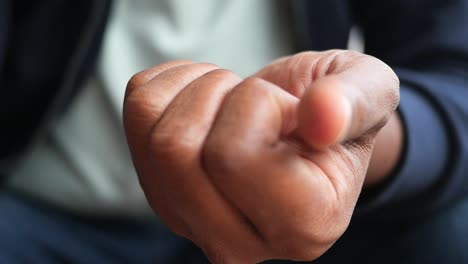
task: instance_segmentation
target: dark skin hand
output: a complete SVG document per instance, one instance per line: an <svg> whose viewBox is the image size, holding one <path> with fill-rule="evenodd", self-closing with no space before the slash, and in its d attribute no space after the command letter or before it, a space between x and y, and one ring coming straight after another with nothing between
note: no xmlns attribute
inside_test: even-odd
<svg viewBox="0 0 468 264"><path fill-rule="evenodd" d="M399 82L393 71L378 59L355 52L334 50L325 52L307 52L280 59L267 66L250 78L242 79L235 74L211 64L175 61L159 65L135 75L128 84L124 106L124 119L128 142L141 184L152 208L173 231L191 240L203 249L213 263L254 263L269 259L312 260L323 254L346 230L363 185L372 186L382 181L397 163L403 139L400 120L394 111L399 101Z"/></svg>

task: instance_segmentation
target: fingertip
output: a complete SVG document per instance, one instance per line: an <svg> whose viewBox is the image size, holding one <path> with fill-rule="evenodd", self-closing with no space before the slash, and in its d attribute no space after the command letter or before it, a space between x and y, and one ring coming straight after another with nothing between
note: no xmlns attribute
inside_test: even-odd
<svg viewBox="0 0 468 264"><path fill-rule="evenodd" d="M339 89L334 89L330 87L318 87L315 89L310 89L301 100L298 113L299 122L298 129L301 137L312 147L316 149L323 149L327 147L338 143L346 139L349 129L352 112L352 108L349 99L342 94Z"/></svg>

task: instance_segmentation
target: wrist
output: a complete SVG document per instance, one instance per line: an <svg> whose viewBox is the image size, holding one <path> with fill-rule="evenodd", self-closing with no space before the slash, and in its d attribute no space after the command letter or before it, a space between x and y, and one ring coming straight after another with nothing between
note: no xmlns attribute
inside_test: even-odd
<svg viewBox="0 0 468 264"><path fill-rule="evenodd" d="M401 119L399 116L398 112L394 112L391 118L388 122L377 135L373 153L370 162L364 183L364 188L376 186L385 181L391 175L401 158L403 148L404 136L403 127Z"/></svg>

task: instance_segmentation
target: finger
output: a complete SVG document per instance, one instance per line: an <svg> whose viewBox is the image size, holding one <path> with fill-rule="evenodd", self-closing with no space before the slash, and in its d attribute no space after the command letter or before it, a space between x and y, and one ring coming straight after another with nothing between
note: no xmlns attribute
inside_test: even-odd
<svg viewBox="0 0 468 264"><path fill-rule="evenodd" d="M127 139L135 161L144 160L146 156L147 147L151 130L159 120L163 112L176 95L192 81L202 75L218 67L210 64L195 64L181 65L170 68L173 64L154 68L154 74L145 73L146 76L153 75L152 79L146 82L138 80L145 79L135 76L138 81L129 81L129 89L131 90L125 99L124 106L124 124L126 129ZM130 87L138 84L142 84L142 86Z"/></svg>
<svg viewBox="0 0 468 264"><path fill-rule="evenodd" d="M296 127L296 123L297 109L299 102L297 98L285 92L278 87L270 83L258 78L248 78L238 85L228 97L213 127L210 140L215 142L217 138L221 144L227 138L231 141L240 140L234 144L242 144L248 146L256 146L260 144L267 145L273 144L278 141L280 137L289 133ZM267 116L269 121L264 121Z"/></svg>
<svg viewBox="0 0 468 264"><path fill-rule="evenodd" d="M169 67L173 65L164 65L154 70L153 78L139 87L129 87L132 91L126 96L124 104L124 122L130 149L136 162L145 158L151 130L159 120L163 112L176 95L195 79L212 70L218 68L210 64L193 64L181 65L170 68ZM129 85L136 85L137 81L130 81ZM163 71L166 68L170 69Z"/></svg>
<svg viewBox="0 0 468 264"><path fill-rule="evenodd" d="M129 80L125 94L127 96L136 89L141 87L148 82L157 76L161 73L165 71L175 67L184 65L193 64L193 62L188 60L174 60L176 61L171 61L149 68L137 73Z"/></svg>
<svg viewBox="0 0 468 264"><path fill-rule="evenodd" d="M177 233L187 236L187 229L184 224L177 221L166 207L166 201L155 196L160 192L157 189L161 187L157 173L152 169L148 151L151 129L158 121L164 110L178 93L192 81L207 72L216 68L216 66L209 64L184 64L184 62L175 62L162 65L154 68L143 74L147 77L135 76L136 81L129 81L129 88L132 92L128 92L124 104L124 122L128 144L131 152L134 165L138 174L143 190L149 186L154 189L151 191L144 191L150 204L159 214L162 219Z"/></svg>
<svg viewBox="0 0 468 264"><path fill-rule="evenodd" d="M339 51L334 50L325 53L309 52L296 55L267 67L258 74L270 81L281 84L284 89L293 90L295 94L301 97L298 134L307 142L314 147L321 148L358 137L373 132L377 132L387 121L398 104L399 98L399 86L398 79L393 71L384 63L373 57L350 51Z"/></svg>
<svg viewBox="0 0 468 264"><path fill-rule="evenodd" d="M243 263L250 263L257 262L265 258L266 253L261 241L237 209L233 207L220 193L203 172L200 161L200 152L209 131L225 96L241 79L230 71L218 69L207 73L192 82L173 100L164 113L159 123L152 131L151 153L153 158L154 169L165 179L164 192L168 202L173 204L172 208L180 218L185 219L191 231L191 239L201 246L209 257L217 263L228 263L236 260Z"/></svg>
<svg viewBox="0 0 468 264"><path fill-rule="evenodd" d="M323 206L323 198L333 193L333 186L323 171L315 167L309 176L310 169L294 147L280 139L290 128L291 120L296 120L296 112L298 99L276 86L258 78L251 78L238 85L227 98L206 141L203 153L204 167L217 188L246 215L278 258L299 257L305 259L312 259L322 252L329 241L324 242L319 239L313 239L301 233L302 228L310 231L309 226L320 226L318 220L323 216L306 214ZM301 251L304 247L308 250ZM306 222L307 226L302 225Z"/></svg>
<svg viewBox="0 0 468 264"><path fill-rule="evenodd" d="M312 82L311 73L315 71L316 62L320 57L320 52L305 52L294 55L282 57L274 61L253 75L255 77L261 78L275 84L295 96L301 98L307 87L309 87Z"/></svg>

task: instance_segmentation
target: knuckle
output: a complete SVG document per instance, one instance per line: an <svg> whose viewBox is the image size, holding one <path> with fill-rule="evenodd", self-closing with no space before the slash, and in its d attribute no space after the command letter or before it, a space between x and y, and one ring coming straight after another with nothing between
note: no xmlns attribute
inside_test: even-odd
<svg viewBox="0 0 468 264"><path fill-rule="evenodd" d="M144 96L135 96L135 94L133 94L126 96L126 98L124 100L124 111L127 110L136 111L134 110L135 108L140 109L137 107L145 103Z"/></svg>
<svg viewBox="0 0 468 264"><path fill-rule="evenodd" d="M133 91L147 83L150 77L148 70L143 70L133 75L128 82L126 88L126 93L125 91L126 96L130 95Z"/></svg>
<svg viewBox="0 0 468 264"><path fill-rule="evenodd" d="M174 74L179 74L182 72L190 73L188 75L192 78L196 76L199 77L201 72L202 73L201 75L206 74L212 71L219 69L219 68L220 67L215 64L203 62L204 63L196 63L188 65L186 65L178 67L172 69Z"/></svg>
<svg viewBox="0 0 468 264"><path fill-rule="evenodd" d="M124 122L130 122L134 125L139 124L144 124L144 122L157 122L161 115L164 110L164 106L159 103L156 97L149 96L144 90L139 90L143 92L135 92L129 95L124 99L123 110Z"/></svg>
<svg viewBox="0 0 468 264"><path fill-rule="evenodd" d="M348 51L342 50L329 50L322 53L314 59L314 62L311 67L313 67L309 71L311 75L311 80L318 80L325 76L339 72L343 64L342 58L350 59L346 56L342 56L343 54L347 54Z"/></svg>
<svg viewBox="0 0 468 264"><path fill-rule="evenodd" d="M197 147L196 143L192 140L184 136L168 132L160 132L156 130L151 136L150 146L150 153L152 153L157 161L164 164L166 166L177 168L183 163L188 161L188 157L197 151Z"/></svg>
<svg viewBox="0 0 468 264"><path fill-rule="evenodd" d="M259 100L262 100L266 98L270 98L274 96L274 92L271 88L271 84L264 80L260 78L256 77L249 77L241 82L235 89L235 93L243 96L247 98L255 98Z"/></svg>
<svg viewBox="0 0 468 264"><path fill-rule="evenodd" d="M139 87L144 85L152 79L157 76L161 73L172 68L180 66L192 64L193 62L189 60L172 60L174 61L169 61L147 69L138 72L131 77L127 84L127 88L126 95L127 95L134 90Z"/></svg>
<svg viewBox="0 0 468 264"><path fill-rule="evenodd" d="M266 92L268 92L268 89L265 89L265 85L266 81L260 78L256 77L248 77L239 85L239 89L242 89L248 91Z"/></svg>
<svg viewBox="0 0 468 264"><path fill-rule="evenodd" d="M304 92L310 85L313 80L314 75L313 75L316 62L318 58L318 52L306 51L304 52L298 53L290 57L286 63L284 69L288 72L287 74L289 77L287 83L287 91L296 96L300 97Z"/></svg>
<svg viewBox="0 0 468 264"><path fill-rule="evenodd" d="M225 69L215 69L205 74L205 77L208 77L214 79L218 81L229 80L238 80L241 78L238 76L233 72L229 70Z"/></svg>
<svg viewBox="0 0 468 264"><path fill-rule="evenodd" d="M362 59L366 56L356 51L342 50L333 50L329 52L328 56L324 57L320 62L324 65L324 70L326 76L333 73L338 73L349 68L351 66L360 63L361 59Z"/></svg>

